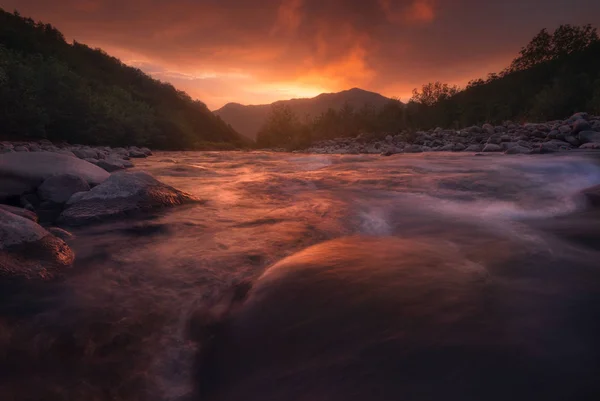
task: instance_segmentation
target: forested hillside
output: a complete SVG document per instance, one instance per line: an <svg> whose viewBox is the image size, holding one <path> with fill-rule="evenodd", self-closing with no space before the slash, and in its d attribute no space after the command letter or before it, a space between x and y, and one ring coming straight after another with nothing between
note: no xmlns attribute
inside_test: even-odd
<svg viewBox="0 0 600 401"><path fill-rule="evenodd" d="M393 99L380 110L346 107L341 110L330 109L306 123L288 107L274 107L259 133L257 140L259 146L285 146L291 149L304 147L313 142L334 137L355 136L359 133L366 133L376 137L404 131L410 136L417 130L439 127L456 128L486 123L499 124L507 120L537 122L565 118L580 110L600 114L600 41L596 29L590 26L562 25L551 33L544 29L527 44L508 67L499 73L490 73L486 79L474 79L465 89L438 82L426 84L420 90L414 89L412 99L405 105Z"/></svg>
<svg viewBox="0 0 600 401"><path fill-rule="evenodd" d="M49 139L55 141L63 140L73 143L121 146L128 145L148 146L163 149L184 149L240 146L244 141L238 133L216 116L201 102L193 100L184 92L176 90L173 86L153 79L138 69L130 67L101 51L76 42L69 44L59 30L52 26L21 17L18 13L11 14L0 9L0 139Z"/></svg>

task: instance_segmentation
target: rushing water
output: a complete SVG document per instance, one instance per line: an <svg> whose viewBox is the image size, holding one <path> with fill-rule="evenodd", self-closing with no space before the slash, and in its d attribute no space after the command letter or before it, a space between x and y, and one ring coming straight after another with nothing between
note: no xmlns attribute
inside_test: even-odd
<svg viewBox="0 0 600 401"><path fill-rule="evenodd" d="M593 384L590 377L600 377L600 215L587 209L578 191L600 183L600 163L581 154L515 157L442 154L399 155L387 158L363 155L346 156L227 152L191 153L160 153L138 163L136 169L146 170L162 181L201 198L199 203L75 230L76 239L70 244L77 254L76 265L59 282L43 283L0 282L0 398L4 400L187 400L191 398L194 359L198 344L188 338L188 323L194 311L241 281L257 279L269 266L312 245L345 236L358 244L343 249L345 257L366 269L386 269L369 263L392 251L385 259L420 264L418 250L427 261L435 253L443 263L464 265L511 283L485 296L503 304L507 327L502 327L506 337L523 339L523 350L536 349L555 371L541 399L600 399L600 383ZM256 395L244 394L230 399L343 400L331 388L345 388L349 382L372 380L367 376L360 378L323 369L321 380L338 384L321 393L307 391L304 398L273 382L278 391ZM389 394L393 386L385 393L372 392L370 399L439 399L434 392ZM323 262L340 257L338 248L325 244L318 257ZM525 381L529 372L502 360L497 371L519 371ZM348 336L329 324L319 336ZM398 370L382 368L394 381L408 381ZM381 316L371 330L386 330L386 316ZM473 340L472 326L463 324L464 338ZM489 387L490 400L505 393ZM360 332L355 341L368 341L371 334ZM321 314L321 310L301 310L305 316ZM554 397L552 381L563 381ZM364 364L383 362L365 356ZM377 288L368 288L364 294L378 294ZM370 244L371 257L361 242ZM312 343L310 332L304 343ZM411 289L411 281L401 284Z"/></svg>

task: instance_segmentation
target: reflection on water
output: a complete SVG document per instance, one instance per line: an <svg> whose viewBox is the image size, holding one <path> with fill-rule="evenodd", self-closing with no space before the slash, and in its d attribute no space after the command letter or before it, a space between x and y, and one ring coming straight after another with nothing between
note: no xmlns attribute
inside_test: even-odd
<svg viewBox="0 0 600 401"><path fill-rule="evenodd" d="M387 157L271 154L252 152L165 153L139 162L138 166L177 188L192 193L205 201L133 219L78 229L72 246L77 254L76 268L63 281L54 284L0 283L0 393L12 400L186 400L192 389L192 365L197 344L187 338L187 321L193 312L241 280L256 280L269 266L314 244L357 235L356 255L347 250L343 256L361 268L361 280L366 286L364 305L372 301L391 316L376 324L364 315L363 328L347 338L358 341L379 341L383 332L395 338L398 321L392 312L407 300L393 295L417 282L400 283L386 277L387 285L366 273L381 268L372 261L388 257L393 271L410 265L468 266L473 272L499 284L470 290L479 292L467 300L483 313L469 316L452 330L457 339L461 333L468 339L478 332L471 330L483 321L491 298L506 316L490 315L489 326L512 333L498 339L502 346L522 334L521 350L535 352L537 338L541 360L556 368L562 355L571 372L553 398L591 391L588 373L597 373L583 356L599 357L594 336L600 334L597 323L599 280L597 261L600 260L599 216L584 210L583 200L576 193L584 188L600 183L600 164L577 154L524 157L473 156L441 153ZM351 363L346 370L325 369L330 360L313 361L339 388L360 381ZM354 326L344 328L345 317L354 312L340 291L338 324L331 326L322 338L337 338L343 329L352 333ZM340 249L321 248L316 264L325 265L340 256ZM349 399L341 390L337 398L322 386L306 399ZM311 303L294 311L300 317L326 318ZM418 347L431 350L432 320L418 333L426 338ZM436 399L386 393L370 399ZM365 364L384 364L390 361L360 356ZM486 354L472 363L490 363L499 356ZM510 377L515 382L532 373L525 368ZM355 393L390 381L369 381ZM277 389L284 399L293 399L284 385ZM303 346L323 346L309 335ZM494 375L516 360L503 359ZM477 378L491 386L500 384L481 375ZM291 349L279 349L280 353L294 355ZM382 302L381 288L390 290ZM435 305L444 310L449 306L443 302ZM441 366L454 357L442 361L432 357ZM415 380L426 380L426 375L415 375ZM283 314L289 305L277 305ZM386 354L400 351L384 347ZM359 244L370 241L368 250ZM555 318L548 311L560 311Z"/></svg>

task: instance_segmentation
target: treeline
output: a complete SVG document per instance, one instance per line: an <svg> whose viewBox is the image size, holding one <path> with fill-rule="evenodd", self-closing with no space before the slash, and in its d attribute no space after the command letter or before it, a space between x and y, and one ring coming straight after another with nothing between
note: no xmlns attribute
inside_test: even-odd
<svg viewBox="0 0 600 401"><path fill-rule="evenodd" d="M486 123L498 124L506 120L535 122L563 118L581 110L600 114L600 40L596 29L589 25L581 26L562 25L551 33L544 29L530 41L508 67L499 73L489 74L487 78L472 80L465 89L438 82L426 84L420 90L414 89L412 98L406 105L394 100L382 108L376 110L368 106L356 110L349 107L329 111L313 118L300 119L284 107L274 108L258 135L256 144L260 147L284 146L290 149L306 147L315 141L344 136L355 136L359 133L366 133L376 137L403 131L407 132L438 127L457 128Z"/></svg>
<svg viewBox="0 0 600 401"><path fill-rule="evenodd" d="M151 78L138 69L130 67L101 51L76 42L67 43L62 33L52 26L21 17L16 11L13 15L0 9L0 139L45 139L75 143L119 146L134 145L163 149L180 149L240 146L244 140L229 126L210 112L202 102L192 100L185 92L176 90L173 86Z"/></svg>

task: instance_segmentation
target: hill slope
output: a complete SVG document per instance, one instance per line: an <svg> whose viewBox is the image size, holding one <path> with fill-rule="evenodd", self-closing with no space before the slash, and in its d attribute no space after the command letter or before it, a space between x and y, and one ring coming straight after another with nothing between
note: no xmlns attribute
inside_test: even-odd
<svg viewBox="0 0 600 401"><path fill-rule="evenodd" d="M294 113L301 118L308 116L313 118L330 109L341 109L346 103L358 109L367 104L372 106L377 109L382 107L391 100L379 94L356 88L348 90L336 93L325 93L313 98L308 98L279 101L271 104L259 105L243 105L235 103L230 103L218 110L213 112L233 127L237 131L249 138L255 139L258 131L266 120L274 105L288 105Z"/></svg>
<svg viewBox="0 0 600 401"><path fill-rule="evenodd" d="M109 145L143 145L157 148L174 149L206 147L216 143L229 146L243 142L242 137L213 113L201 102L192 100L185 92L176 90L173 86L153 79L137 69L130 67L101 51L76 42L69 44L55 27L0 10L0 139L46 138L52 140L64 140L75 143Z"/></svg>

